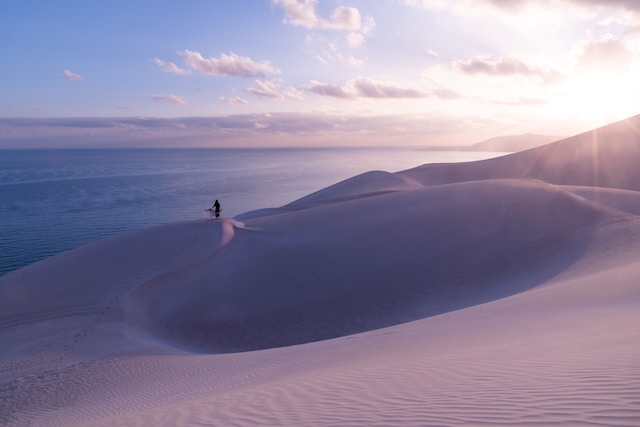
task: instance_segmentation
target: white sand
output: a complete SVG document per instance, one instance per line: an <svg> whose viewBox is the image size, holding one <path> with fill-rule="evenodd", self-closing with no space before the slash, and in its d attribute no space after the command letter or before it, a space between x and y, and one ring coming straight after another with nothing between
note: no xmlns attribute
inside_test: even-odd
<svg viewBox="0 0 640 427"><path fill-rule="evenodd" d="M151 425L424 426L485 425L640 426L640 116L583 135L503 158L455 165L429 165L399 173L371 172L340 183L282 207L219 220L205 219L164 225L112 238L52 257L0 278L0 424L23 426Z"/></svg>

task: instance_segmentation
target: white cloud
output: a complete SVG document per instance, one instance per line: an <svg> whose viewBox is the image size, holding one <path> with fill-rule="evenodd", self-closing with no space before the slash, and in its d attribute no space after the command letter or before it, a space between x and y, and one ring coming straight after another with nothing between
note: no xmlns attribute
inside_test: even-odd
<svg viewBox="0 0 640 427"><path fill-rule="evenodd" d="M311 29L328 29L353 31L362 29L362 19L358 8L340 6L335 9L329 19L320 18L317 14L317 0L272 0L272 4L280 7L284 10L285 14L284 22L296 26L302 26Z"/></svg>
<svg viewBox="0 0 640 427"><path fill-rule="evenodd" d="M318 42L326 44L322 51L314 55L314 58L321 62L322 64L327 65L334 61L336 61L347 64L353 66L359 66L365 63L366 58L359 58L353 55L346 55L341 53L336 43L327 41L323 39Z"/></svg>
<svg viewBox="0 0 640 427"><path fill-rule="evenodd" d="M640 1L634 0L456 0L455 2L447 0L399 0L401 4L414 7L422 7L428 9L451 9L462 14L473 14L481 10L490 10L507 12L513 16L515 14L522 15L524 9L530 12L535 9L553 11L562 7L571 6L587 11L599 11L603 10L614 11L617 13L629 12L635 15L635 21L638 25L638 14L640 14Z"/></svg>
<svg viewBox="0 0 640 427"><path fill-rule="evenodd" d="M245 90L248 93L259 96L279 100L302 100L303 98L302 93L298 90L290 86L283 88L281 86L281 81L277 80L272 80L268 81L262 80L255 80L251 86Z"/></svg>
<svg viewBox="0 0 640 427"><path fill-rule="evenodd" d="M351 47L359 47L363 45L365 40L365 36L369 35L375 26L375 20L369 16L363 20L358 8L342 6L335 8L329 19L325 19L317 15L317 0L272 0L272 4L281 7L284 11L285 15L284 22L291 25L298 26L302 26L308 29L339 30L350 32L346 37L347 44Z"/></svg>
<svg viewBox="0 0 640 427"><path fill-rule="evenodd" d="M320 82L315 80L310 81L308 90L318 95L345 99L371 98L382 99L417 98L425 98L433 95L428 92L419 89L403 87L393 82L387 82L378 81L365 77L358 77L358 78L350 80L343 86L334 85Z"/></svg>
<svg viewBox="0 0 640 427"><path fill-rule="evenodd" d="M511 100L498 100L493 103L506 105L511 106L522 106L543 105L547 105L551 102L547 99L539 98L530 98L522 97L524 98L519 98Z"/></svg>
<svg viewBox="0 0 640 427"><path fill-rule="evenodd" d="M422 90L410 88L404 88L392 82L383 82L377 81L365 77L361 77L348 81L347 86L360 97L373 98L420 98L427 97L428 94Z"/></svg>
<svg viewBox="0 0 640 427"><path fill-rule="evenodd" d="M272 0L272 4L282 7L285 13L284 22L292 25L301 26L308 28L314 28L319 25L319 19L316 13L317 0Z"/></svg>
<svg viewBox="0 0 640 427"><path fill-rule="evenodd" d="M346 37L347 44L352 47L359 47L363 45L365 40L365 38L363 34L359 32L350 32Z"/></svg>
<svg viewBox="0 0 640 427"><path fill-rule="evenodd" d="M367 36L371 34L375 26L375 20L371 17L367 17L364 24L360 26L359 30L350 32L346 37L347 44L351 47L359 47L363 45Z"/></svg>
<svg viewBox="0 0 640 427"><path fill-rule="evenodd" d="M187 66L205 74L213 76L223 76L221 75L240 77L260 77L266 74L277 74L281 72L278 69L272 66L268 61L256 62L250 58L240 56L232 52L231 54L221 54L220 58L204 58L201 53L194 51L186 50L179 53L184 59Z"/></svg>
<svg viewBox="0 0 640 427"><path fill-rule="evenodd" d="M67 69L68 70L64 70L63 75L64 78L68 80L82 80L84 77L81 75L73 72Z"/></svg>
<svg viewBox="0 0 640 427"><path fill-rule="evenodd" d="M640 12L640 3L636 0L561 0L554 3L567 3L590 8L623 8L632 11ZM500 7L504 7L510 4L541 4L540 0L487 0L492 4ZM542 2L543 4L547 2Z"/></svg>
<svg viewBox="0 0 640 427"><path fill-rule="evenodd" d="M482 56L475 56L465 61L455 61L452 66L458 70L470 75L483 74L491 76L509 76L518 75L527 77L538 78L547 83L554 82L561 79L561 73L553 70L546 70L536 65L532 65L512 56L504 56L497 58L490 58Z"/></svg>
<svg viewBox="0 0 640 427"><path fill-rule="evenodd" d="M151 97L155 100L170 103L181 105L185 105L187 103L185 99L182 97L176 95L172 95L168 94L169 95L154 95Z"/></svg>
<svg viewBox="0 0 640 427"><path fill-rule="evenodd" d="M328 59L326 58L322 55L318 54L317 56L316 54L316 59L323 64L326 65L329 63Z"/></svg>
<svg viewBox="0 0 640 427"><path fill-rule="evenodd" d="M153 58L154 63L160 67L166 72L178 75L186 75L191 73L191 71L186 69L181 68L174 63L168 61L164 61L157 58Z"/></svg>
<svg viewBox="0 0 640 427"><path fill-rule="evenodd" d="M468 7L473 4L484 3L498 8L509 9L515 9L532 5L551 6L561 4L574 4L584 7L595 8L599 7L618 8L625 8L631 10L640 10L640 4L634 0L461 0L456 2L452 2L447 0L400 0L400 3L410 6L437 9L442 9L456 5L461 8Z"/></svg>
<svg viewBox="0 0 640 427"><path fill-rule="evenodd" d="M620 71L627 70L632 62L633 56L623 41L618 40L608 37L607 38L595 40L589 40L582 46L580 55L578 59L578 69L581 71L599 70L608 71Z"/></svg>
<svg viewBox="0 0 640 427"><path fill-rule="evenodd" d="M344 99L356 99L357 95L349 91L344 87L327 83L323 83L316 80L309 81L309 91L319 95Z"/></svg>
<svg viewBox="0 0 640 427"><path fill-rule="evenodd" d="M369 16L367 17L366 17L363 25L360 29L360 30L363 34L368 35L372 32L376 25L376 23L373 17Z"/></svg>
<svg viewBox="0 0 640 427"><path fill-rule="evenodd" d="M250 103L246 100L242 98L237 96L232 98L226 98L220 95L219 99L223 102L230 105L246 105Z"/></svg>
<svg viewBox="0 0 640 427"><path fill-rule="evenodd" d="M353 56L349 56L347 59L347 63L354 66L359 66L363 65L365 61L364 60Z"/></svg>
<svg viewBox="0 0 640 427"><path fill-rule="evenodd" d="M362 28L362 21L360 13L358 9L351 7L339 7L335 9L327 26L329 28L347 30L358 30Z"/></svg>

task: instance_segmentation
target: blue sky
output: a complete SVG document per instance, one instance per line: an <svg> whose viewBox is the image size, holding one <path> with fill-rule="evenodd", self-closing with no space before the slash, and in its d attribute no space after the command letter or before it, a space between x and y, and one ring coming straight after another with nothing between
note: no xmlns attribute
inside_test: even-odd
<svg viewBox="0 0 640 427"><path fill-rule="evenodd" d="M115 146L257 146L292 145L418 145L469 144L497 135L528 133L568 135L640 113L640 2L617 0L362 0L132 1L87 2L25 0L0 4L0 52L3 62L0 86L0 147Z"/></svg>

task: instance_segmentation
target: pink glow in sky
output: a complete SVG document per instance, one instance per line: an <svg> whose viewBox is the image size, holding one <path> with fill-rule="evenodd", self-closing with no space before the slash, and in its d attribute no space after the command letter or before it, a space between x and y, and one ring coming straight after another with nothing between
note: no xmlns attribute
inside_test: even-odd
<svg viewBox="0 0 640 427"><path fill-rule="evenodd" d="M492 136L532 132L559 135L573 134L640 113L640 12L640 3L619 0L529 0L511 1L485 0L399 0L382 2L323 0L262 0L250 2L108 2L101 4L38 0L26 2L5 2L0 6L1 52L6 63L0 81L0 148L75 146L145 146L406 145L470 144Z"/></svg>

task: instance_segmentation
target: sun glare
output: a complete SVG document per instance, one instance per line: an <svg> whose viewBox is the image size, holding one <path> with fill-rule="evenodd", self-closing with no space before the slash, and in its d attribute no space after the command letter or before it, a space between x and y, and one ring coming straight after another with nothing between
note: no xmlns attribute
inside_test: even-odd
<svg viewBox="0 0 640 427"><path fill-rule="evenodd" d="M616 120L637 114L640 110L640 93L638 82L627 73L597 72L590 72L571 79L563 87L558 106L564 112L579 116L584 119L603 120Z"/></svg>

